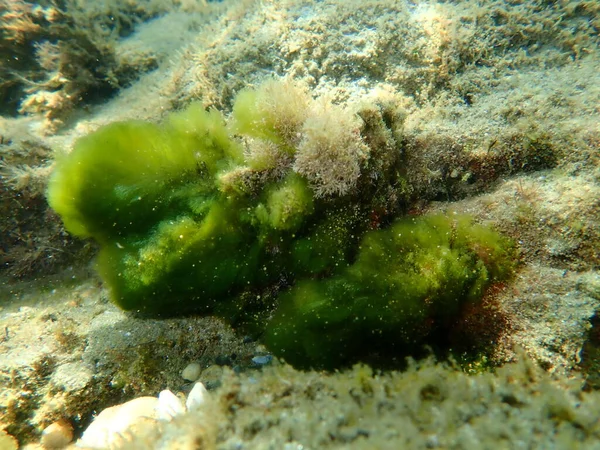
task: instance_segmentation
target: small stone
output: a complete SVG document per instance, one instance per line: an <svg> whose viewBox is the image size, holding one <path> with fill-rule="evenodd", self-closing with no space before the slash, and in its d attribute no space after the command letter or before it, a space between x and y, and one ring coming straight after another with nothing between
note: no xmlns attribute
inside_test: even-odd
<svg viewBox="0 0 600 450"><path fill-rule="evenodd" d="M256 356L252 358L252 361L254 365L258 366L262 366L267 365L271 363L273 358L272 355L259 355L261 356Z"/></svg>
<svg viewBox="0 0 600 450"><path fill-rule="evenodd" d="M193 381L191 382L197 381L199 377L201 372L201 368L200 364L196 363L189 363L183 370L181 374L182 378L188 381Z"/></svg>
<svg viewBox="0 0 600 450"><path fill-rule="evenodd" d="M230 356L226 355L218 355L215 359L215 363L219 366L231 366L232 364L232 360Z"/></svg>
<svg viewBox="0 0 600 450"><path fill-rule="evenodd" d="M44 429L41 436L41 444L47 449L60 449L66 447L73 439L73 427L66 420L60 420L53 423Z"/></svg>
<svg viewBox="0 0 600 450"><path fill-rule="evenodd" d="M215 389L221 385L221 380L223 373L223 368L216 365L212 365L202 371L200 378L204 385L208 390Z"/></svg>

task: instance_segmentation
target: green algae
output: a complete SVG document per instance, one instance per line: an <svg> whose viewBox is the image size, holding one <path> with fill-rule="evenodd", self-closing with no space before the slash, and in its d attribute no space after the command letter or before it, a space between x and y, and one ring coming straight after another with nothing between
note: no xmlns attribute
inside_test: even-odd
<svg viewBox="0 0 600 450"><path fill-rule="evenodd" d="M220 112L204 110L197 104L169 116L161 125L134 121L109 125L78 141L72 153L59 159L48 189L49 204L62 216L66 229L77 236L94 238L101 246L96 267L110 291L112 301L124 309L155 315L173 315L193 312L212 313L233 321L251 323L274 353L299 367L335 368L366 358L374 345L379 353L409 354L443 329L449 327L468 302L477 302L492 283L508 278L514 266L515 256L511 243L487 228L473 224L469 218L440 215L398 220L380 231L378 197L357 194L328 197L316 194L309 181L288 165L259 169L247 165L239 135L274 146L292 146L289 130L298 130L301 113L289 113L288 122L277 121L265 106L267 88L259 92L244 91L234 108L233 125L228 128ZM266 304L251 298L268 299Z"/></svg>
<svg viewBox="0 0 600 450"><path fill-rule="evenodd" d="M274 353L296 366L334 368L365 358L374 351L401 354L415 352L433 333L450 326L466 304L478 301L487 287L494 282L505 279L513 266L514 254L508 241L484 227L475 225L465 216L451 217L437 215L401 220L391 225L388 229L368 232L361 241L356 261L338 274L323 280L302 280L282 296L280 307L268 327L265 340Z"/></svg>

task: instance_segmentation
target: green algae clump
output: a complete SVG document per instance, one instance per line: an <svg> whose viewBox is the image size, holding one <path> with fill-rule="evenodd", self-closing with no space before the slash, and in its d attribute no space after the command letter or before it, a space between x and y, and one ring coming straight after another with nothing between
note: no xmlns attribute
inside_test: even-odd
<svg viewBox="0 0 600 450"><path fill-rule="evenodd" d="M93 237L101 246L97 268L111 290L112 300L123 308L151 312L176 312L201 309L216 296L225 294L232 287L233 279L239 284L246 283L257 260L238 218L239 207L218 192L216 180L218 174L241 161L241 150L238 144L229 138L221 114L215 111L206 112L197 104L186 110L172 115L161 125L133 121L108 125L78 141L71 154L59 159L48 189L48 199L51 207L61 215L68 231L82 237ZM195 303L189 301L191 296L201 298Z"/></svg>
<svg viewBox="0 0 600 450"><path fill-rule="evenodd" d="M66 229L77 236L94 239L101 246L96 265L114 303L123 309L154 315L172 315L196 312L216 314L263 337L270 351L298 367L335 368L370 359L371 352L400 357L431 343L451 328L466 306L480 301L489 285L510 277L516 259L513 244L489 229L475 224L466 216L437 215L391 221L402 211L390 204L390 210L365 186L355 183L371 154L360 132L360 119L347 115L350 140L326 138L312 128L307 111L309 100L302 89L282 89L288 85L268 84L257 91L243 91L235 104L229 125L219 111L205 111L198 103L169 116L160 124L131 121L108 125L79 140L70 154L59 157L46 194L51 207L63 218ZM338 170L324 165L347 164L352 159L352 184ZM325 194L321 181L331 188L342 182L348 189L329 189ZM392 169L388 188L395 185ZM329 158L328 152L345 158Z"/></svg>
<svg viewBox="0 0 600 450"><path fill-rule="evenodd" d="M79 140L72 152L57 159L57 165L48 187L48 199L51 207L60 214L68 231L81 237L91 237L103 244L108 240L116 240L134 233L146 233L158 219L172 215L171 211L195 205L195 210L204 210L201 206L208 200L214 190L214 178L219 169L241 157L241 150L234 142L228 139L221 115L215 111L206 112L194 104L183 113L174 114L163 125L134 121L110 124Z"/></svg>
<svg viewBox="0 0 600 450"><path fill-rule="evenodd" d="M80 237L91 237L101 245L97 268L110 290L112 300L123 309L155 314L178 314L196 311L212 311L216 305L227 311L226 303L246 289L264 288L279 278L281 273L294 271L289 249L293 237L314 212L312 192L304 178L292 172L283 177L271 179L251 195L225 189L222 184L223 174L233 173L244 163L240 143L230 136L223 117L216 111L204 111L198 104L192 104L187 110L169 115L162 125L133 121L111 124L79 140L70 154L57 159L56 167L49 184L47 195L51 207L60 214L68 231Z"/></svg>
<svg viewBox="0 0 600 450"><path fill-rule="evenodd" d="M432 343L431 338L452 327L454 321L466 305L480 300L485 289L493 283L507 278L514 267L515 255L511 243L486 227L473 224L467 216L451 217L436 215L399 220L387 229L368 232L361 241L356 261L341 272L327 279L301 281L281 297L281 305L268 327L265 339L268 346L274 353L297 367L335 368L348 365L359 360L368 360L370 354L401 355L414 353L425 343Z"/></svg>

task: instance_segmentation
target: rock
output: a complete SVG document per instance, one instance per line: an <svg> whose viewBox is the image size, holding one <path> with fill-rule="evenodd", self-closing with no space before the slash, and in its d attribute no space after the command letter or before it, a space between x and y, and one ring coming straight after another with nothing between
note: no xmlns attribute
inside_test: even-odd
<svg viewBox="0 0 600 450"><path fill-rule="evenodd" d="M230 356L226 355L218 355L215 359L215 363L219 366L231 366L233 362L232 358Z"/></svg>
<svg viewBox="0 0 600 450"><path fill-rule="evenodd" d="M45 449L60 449L66 447L73 439L73 428L70 423L64 420L60 420L53 423L44 429L42 433L40 442Z"/></svg>
<svg viewBox="0 0 600 450"><path fill-rule="evenodd" d="M189 363L184 369L181 374L182 378L188 381L193 381L191 382L197 381L199 377L201 372L201 368L200 364L196 363Z"/></svg>
<svg viewBox="0 0 600 450"><path fill-rule="evenodd" d="M220 386L223 373L223 368L217 365L212 365L202 371L200 378L202 382L207 389L214 389Z"/></svg>
<svg viewBox="0 0 600 450"><path fill-rule="evenodd" d="M68 393L75 393L85 388L93 379L93 372L87 365L77 362L68 363L58 366L51 376L51 383L58 388L67 392Z"/></svg>

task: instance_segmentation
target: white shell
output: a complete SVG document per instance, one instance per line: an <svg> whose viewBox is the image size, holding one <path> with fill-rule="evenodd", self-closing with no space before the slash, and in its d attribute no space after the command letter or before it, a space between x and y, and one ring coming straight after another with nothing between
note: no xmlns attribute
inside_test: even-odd
<svg viewBox="0 0 600 450"><path fill-rule="evenodd" d="M199 407L205 403L208 395L208 392L205 387L201 382L196 382L189 394L186 401L186 406L188 410L191 410Z"/></svg>
<svg viewBox="0 0 600 450"><path fill-rule="evenodd" d="M71 425L64 421L60 420L53 423L44 429L41 436L41 444L47 449L58 449L66 447L73 439L73 429Z"/></svg>
<svg viewBox="0 0 600 450"><path fill-rule="evenodd" d="M139 397L123 404L111 407L104 410L99 414L85 431L82 437L76 444L78 447L82 447L90 449L104 449L116 446L123 440L121 436L129 429L136 424L141 422L154 420L156 416L156 410L158 406L158 399L154 397Z"/></svg>
<svg viewBox="0 0 600 450"><path fill-rule="evenodd" d="M156 409L157 415L159 420L163 420L170 421L174 417L181 414L185 414L185 407L182 403L178 397L169 390L164 390L159 393L158 400L158 404L156 405Z"/></svg>

